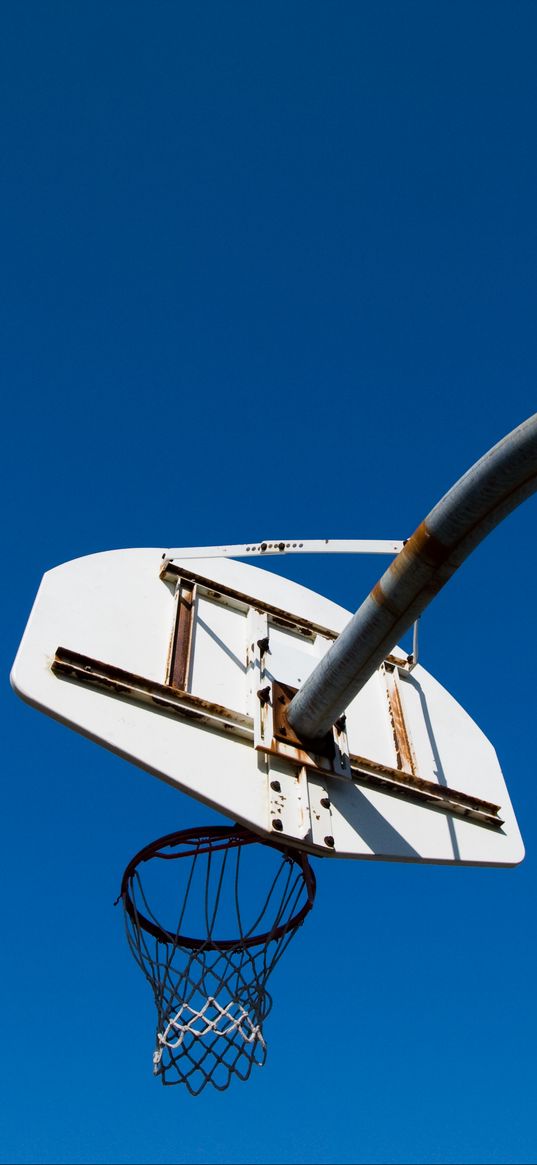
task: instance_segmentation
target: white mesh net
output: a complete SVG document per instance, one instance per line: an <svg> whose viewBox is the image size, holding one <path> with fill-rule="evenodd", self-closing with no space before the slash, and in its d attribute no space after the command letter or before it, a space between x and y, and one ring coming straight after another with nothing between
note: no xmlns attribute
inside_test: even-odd
<svg viewBox="0 0 537 1165"><path fill-rule="evenodd" d="M315 878L304 854L264 843L240 827L214 827L170 835L147 847L130 863L124 875L121 890L129 945L152 987L157 1010L156 1045L153 1058L154 1071L165 1084L184 1083L192 1094L198 1094L208 1082L223 1091L234 1076L247 1080L254 1064L262 1066L267 1055L262 1026L273 1003L266 986L270 974L314 902ZM175 925L160 920L176 917Z"/></svg>

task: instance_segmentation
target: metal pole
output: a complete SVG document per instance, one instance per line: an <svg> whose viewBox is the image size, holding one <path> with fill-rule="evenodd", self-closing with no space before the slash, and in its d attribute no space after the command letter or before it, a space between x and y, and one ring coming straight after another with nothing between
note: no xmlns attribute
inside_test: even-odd
<svg viewBox="0 0 537 1165"><path fill-rule="evenodd" d="M478 461L445 495L416 530L291 702L287 714L289 723L300 740L314 741L325 735L400 639L471 552L497 524L537 489L537 417L536 413L504 438Z"/></svg>

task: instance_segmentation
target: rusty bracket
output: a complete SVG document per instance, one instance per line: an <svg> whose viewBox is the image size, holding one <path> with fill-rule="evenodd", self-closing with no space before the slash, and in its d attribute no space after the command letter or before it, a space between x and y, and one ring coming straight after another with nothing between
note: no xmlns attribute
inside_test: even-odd
<svg viewBox="0 0 537 1165"><path fill-rule="evenodd" d="M332 822L331 801L328 786L333 776L353 780L344 723L340 721L321 743L315 742L315 751L296 737L287 720L286 710L297 689L274 680L269 688L263 688L258 694L259 711L257 718L260 727L255 729L255 747L268 757L268 829L272 834L304 841L308 840L328 854L335 852L334 830ZM261 674L266 677L262 642Z"/></svg>
<svg viewBox="0 0 537 1165"><path fill-rule="evenodd" d="M398 770L416 775L416 763L411 739L404 713L399 683L397 666L386 661L382 666L380 670L385 682L389 717L391 725Z"/></svg>
<svg viewBox="0 0 537 1165"><path fill-rule="evenodd" d="M166 682L175 689L182 690L188 690L196 598L196 584L190 580L178 579L175 592L175 617Z"/></svg>
<svg viewBox="0 0 537 1165"><path fill-rule="evenodd" d="M58 645L51 667L52 672L60 678L77 682L82 685L99 689L109 695L145 705L162 712L244 737L250 741L253 737L254 724L252 718L246 714L198 697L188 692L179 690L168 684L161 684L147 678Z"/></svg>
<svg viewBox="0 0 537 1165"><path fill-rule="evenodd" d="M309 770L342 778L352 779L349 753L344 718L340 718L337 724L322 740L311 743L298 739L287 720L287 709L297 689L292 686L273 680L270 701L266 701L266 693L263 692L264 703L270 703L272 718L272 733L265 736L262 743L256 746L269 753L284 757Z"/></svg>
<svg viewBox="0 0 537 1165"><path fill-rule="evenodd" d="M272 686L273 732L275 739L301 750L305 748L305 742L300 740L294 732L287 719L287 710L290 703L297 690L296 688L274 680ZM323 740L315 743L315 754L332 762L334 754L334 742L332 733L327 733Z"/></svg>
<svg viewBox="0 0 537 1165"><path fill-rule="evenodd" d="M303 792L303 770L307 775L312 835L316 844L330 846L326 839L331 837L330 799L325 782L327 778L342 777L372 788L498 829L503 825L497 805L470 794L422 778L417 774L410 744L408 768L401 765L404 736L399 736L398 760L401 767L393 768L358 755L349 756L344 725L341 721L333 729L334 748L332 759L307 750L305 745L288 738L285 710L295 689L279 684L272 687L272 703L262 705L257 697L259 675L262 684L267 677L264 652L258 662L253 656L250 682L252 715L213 703L167 683L163 684L59 645L50 669L59 678L98 689L109 695L144 705L164 713L249 740L257 750L267 755L270 779L283 781L278 766L280 757L285 764L280 766L290 803L295 800L294 822L290 836L304 837L307 801ZM273 726L274 706L278 711L277 736ZM278 806L275 804L271 822L279 817ZM259 649L254 637L251 641L255 657ZM285 823L290 826L289 809L285 814ZM292 772L287 771L292 761Z"/></svg>

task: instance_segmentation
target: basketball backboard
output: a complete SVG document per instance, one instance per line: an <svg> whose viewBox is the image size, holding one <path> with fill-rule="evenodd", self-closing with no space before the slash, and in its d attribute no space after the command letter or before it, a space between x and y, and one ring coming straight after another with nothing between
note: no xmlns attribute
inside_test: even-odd
<svg viewBox="0 0 537 1165"><path fill-rule="evenodd" d="M347 623L351 614L326 598L278 575L228 558L169 559L162 549L129 549L95 554L60 565L45 574L12 670L12 686L24 700L257 833L321 856L511 866L523 860L524 848L495 751L478 727L447 691L420 665L413 667L404 653L396 649L353 701L320 755L309 752L293 737L284 713L288 702Z"/></svg>

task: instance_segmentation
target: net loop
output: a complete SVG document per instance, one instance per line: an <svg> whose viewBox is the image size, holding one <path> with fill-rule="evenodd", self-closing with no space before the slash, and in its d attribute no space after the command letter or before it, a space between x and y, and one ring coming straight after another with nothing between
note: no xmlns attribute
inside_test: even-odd
<svg viewBox="0 0 537 1165"><path fill-rule="evenodd" d="M220 1090L226 1089L234 1076L246 1081L254 1064L263 1065L267 1052L262 1026L273 1005L266 982L314 902L315 877L304 852L265 841L239 826L217 826L176 832L151 843L132 859L123 875L121 891L128 942L136 960L152 987L157 1013L157 1022L153 1069L164 1085L183 1083L194 1096L209 1083Z"/></svg>

